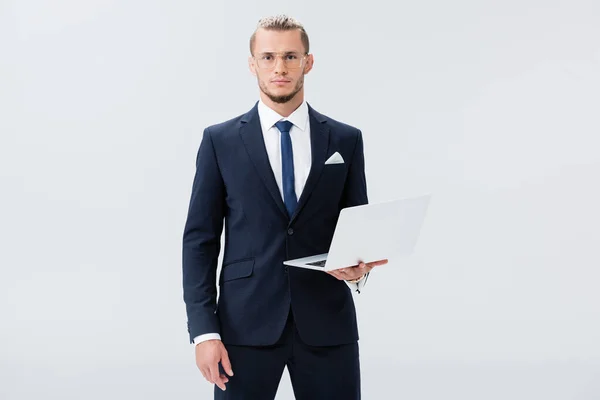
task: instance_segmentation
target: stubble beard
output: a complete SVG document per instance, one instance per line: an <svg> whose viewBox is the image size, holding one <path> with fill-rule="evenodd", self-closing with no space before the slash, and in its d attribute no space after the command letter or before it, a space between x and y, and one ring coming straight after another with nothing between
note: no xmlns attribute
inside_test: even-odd
<svg viewBox="0 0 600 400"><path fill-rule="evenodd" d="M260 89L269 99L275 103L283 104L288 102L294 98L297 93L301 90L303 86L304 76L301 76L298 80L295 87L290 94L277 96L270 93L266 85L258 79Z"/></svg>

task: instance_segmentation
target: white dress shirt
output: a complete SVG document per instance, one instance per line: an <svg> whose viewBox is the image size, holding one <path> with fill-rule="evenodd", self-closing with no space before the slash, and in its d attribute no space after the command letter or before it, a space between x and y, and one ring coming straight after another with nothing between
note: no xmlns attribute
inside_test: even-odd
<svg viewBox="0 0 600 400"><path fill-rule="evenodd" d="M296 198L299 200L311 168L311 151L310 128L308 108L306 101L303 101L299 107L287 117L283 117L275 111L267 106L262 100L259 100L258 107L258 112L264 141L269 161L283 200L284 199L282 180L281 143L281 133L274 124L277 122L287 120L293 124L290 130L290 135L292 144ZM208 333L202 335L196 336L193 341L195 345L207 340L216 339L220 340L220 335L217 333ZM364 283L364 279L357 283L345 282L354 290L359 289Z"/></svg>

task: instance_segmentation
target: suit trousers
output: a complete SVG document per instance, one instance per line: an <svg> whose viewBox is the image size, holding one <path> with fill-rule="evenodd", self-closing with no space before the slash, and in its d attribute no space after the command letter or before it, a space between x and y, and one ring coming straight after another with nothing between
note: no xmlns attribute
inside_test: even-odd
<svg viewBox="0 0 600 400"><path fill-rule="evenodd" d="M310 346L302 341L296 328L291 310L286 325L278 342L271 346L241 346L225 345L234 374L226 385L226 392L215 386L214 393L214 400L274 400L285 366L288 368L295 398L299 400L359 400L361 396L359 350L357 342L335 346L320 347ZM221 373L225 372L220 364Z"/></svg>

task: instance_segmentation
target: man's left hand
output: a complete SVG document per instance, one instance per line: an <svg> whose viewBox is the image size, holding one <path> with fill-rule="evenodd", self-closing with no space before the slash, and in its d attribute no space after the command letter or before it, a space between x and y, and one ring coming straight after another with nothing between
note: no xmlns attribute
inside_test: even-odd
<svg viewBox="0 0 600 400"><path fill-rule="evenodd" d="M362 262L357 265L339 269L326 272L339 280L344 280L348 281L355 280L360 278L367 273L371 271L374 267L387 264L388 260L387 259L366 263Z"/></svg>

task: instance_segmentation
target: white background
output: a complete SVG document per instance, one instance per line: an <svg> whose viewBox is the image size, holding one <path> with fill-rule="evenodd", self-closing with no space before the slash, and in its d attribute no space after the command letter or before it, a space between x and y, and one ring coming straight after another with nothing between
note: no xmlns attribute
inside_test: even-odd
<svg viewBox="0 0 600 400"><path fill-rule="evenodd" d="M181 288L181 241L198 147L204 127L246 113L258 98L257 82L247 69L248 40L259 18L285 11L305 23L316 65L306 79L306 99L316 110L363 130L371 202L432 192L434 196L415 256L407 261L393 262L373 272L364 291L356 297L361 331L361 355L364 399L508 399L600 399L600 138L600 3L596 1L489 1L349 2L297 1L212 2L190 1L0 1L0 399L212 399L212 388L197 371L188 338ZM293 399L287 372L277 399Z"/></svg>

